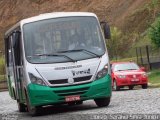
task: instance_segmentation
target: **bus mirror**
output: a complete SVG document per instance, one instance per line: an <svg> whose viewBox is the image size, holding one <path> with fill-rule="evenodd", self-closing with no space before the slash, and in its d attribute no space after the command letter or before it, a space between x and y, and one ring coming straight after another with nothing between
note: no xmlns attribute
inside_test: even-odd
<svg viewBox="0 0 160 120"><path fill-rule="evenodd" d="M104 33L105 39L110 39L111 38L110 27L107 23L108 22L101 22L101 25L103 29Z"/></svg>

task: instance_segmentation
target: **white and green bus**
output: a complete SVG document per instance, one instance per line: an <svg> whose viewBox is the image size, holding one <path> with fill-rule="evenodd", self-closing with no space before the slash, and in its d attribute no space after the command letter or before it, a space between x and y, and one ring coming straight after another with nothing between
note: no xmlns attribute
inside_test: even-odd
<svg viewBox="0 0 160 120"><path fill-rule="evenodd" d="M25 19L22 20L15 25L11 28L5 33L5 43L6 69L9 93L12 98L17 101L19 110L21 112L27 111L32 115L37 115L39 112L39 110L48 105L67 104L71 105L82 104L83 101L93 99L98 107L109 106L112 91L111 88L111 75L110 70L109 59L105 43L105 39L110 39L110 32L109 27L106 22L102 22L103 30L104 35L102 32L101 27L97 17L94 13L82 12L57 12L55 13L48 13Z"/></svg>

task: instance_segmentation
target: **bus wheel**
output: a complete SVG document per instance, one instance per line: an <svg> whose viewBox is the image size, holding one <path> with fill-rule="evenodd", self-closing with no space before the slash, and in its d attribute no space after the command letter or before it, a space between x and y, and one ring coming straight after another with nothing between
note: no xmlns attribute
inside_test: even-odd
<svg viewBox="0 0 160 120"><path fill-rule="evenodd" d="M100 107L104 107L109 105L110 101L110 97L106 97L108 98L99 98L94 100L97 106Z"/></svg>
<svg viewBox="0 0 160 120"><path fill-rule="evenodd" d="M26 112L26 105L22 103L17 102L18 106L19 113L20 112Z"/></svg>
<svg viewBox="0 0 160 120"><path fill-rule="evenodd" d="M26 99L27 109L28 111L31 116L36 116L40 115L42 107L38 106L34 106L34 107L30 105L30 103L27 95L26 94Z"/></svg>
<svg viewBox="0 0 160 120"><path fill-rule="evenodd" d="M148 88L148 84L143 84L142 87L143 89L147 89Z"/></svg>

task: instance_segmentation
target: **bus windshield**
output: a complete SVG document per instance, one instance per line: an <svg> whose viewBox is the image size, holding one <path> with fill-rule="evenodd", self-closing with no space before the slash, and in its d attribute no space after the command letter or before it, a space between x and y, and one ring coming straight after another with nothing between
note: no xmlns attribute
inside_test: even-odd
<svg viewBox="0 0 160 120"><path fill-rule="evenodd" d="M61 18L56 18L43 20L29 23L25 24L23 27L24 43L26 59L31 63L53 63L66 62L82 60L93 58L98 56L102 56L105 52L105 46L101 32L100 27L96 18L94 17L63 17Z"/></svg>

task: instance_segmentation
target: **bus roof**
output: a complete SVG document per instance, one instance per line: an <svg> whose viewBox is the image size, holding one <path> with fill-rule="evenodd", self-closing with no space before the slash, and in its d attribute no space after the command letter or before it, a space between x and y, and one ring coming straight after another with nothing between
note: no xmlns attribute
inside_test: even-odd
<svg viewBox="0 0 160 120"><path fill-rule="evenodd" d="M55 12L51 13L47 13L41 14L37 16L32 17L24 19L20 21L8 30L5 34L6 36L8 34L17 27L27 23L33 22L41 20L49 19L54 18L64 17L79 16L92 16L96 17L97 16L93 13L87 12Z"/></svg>

